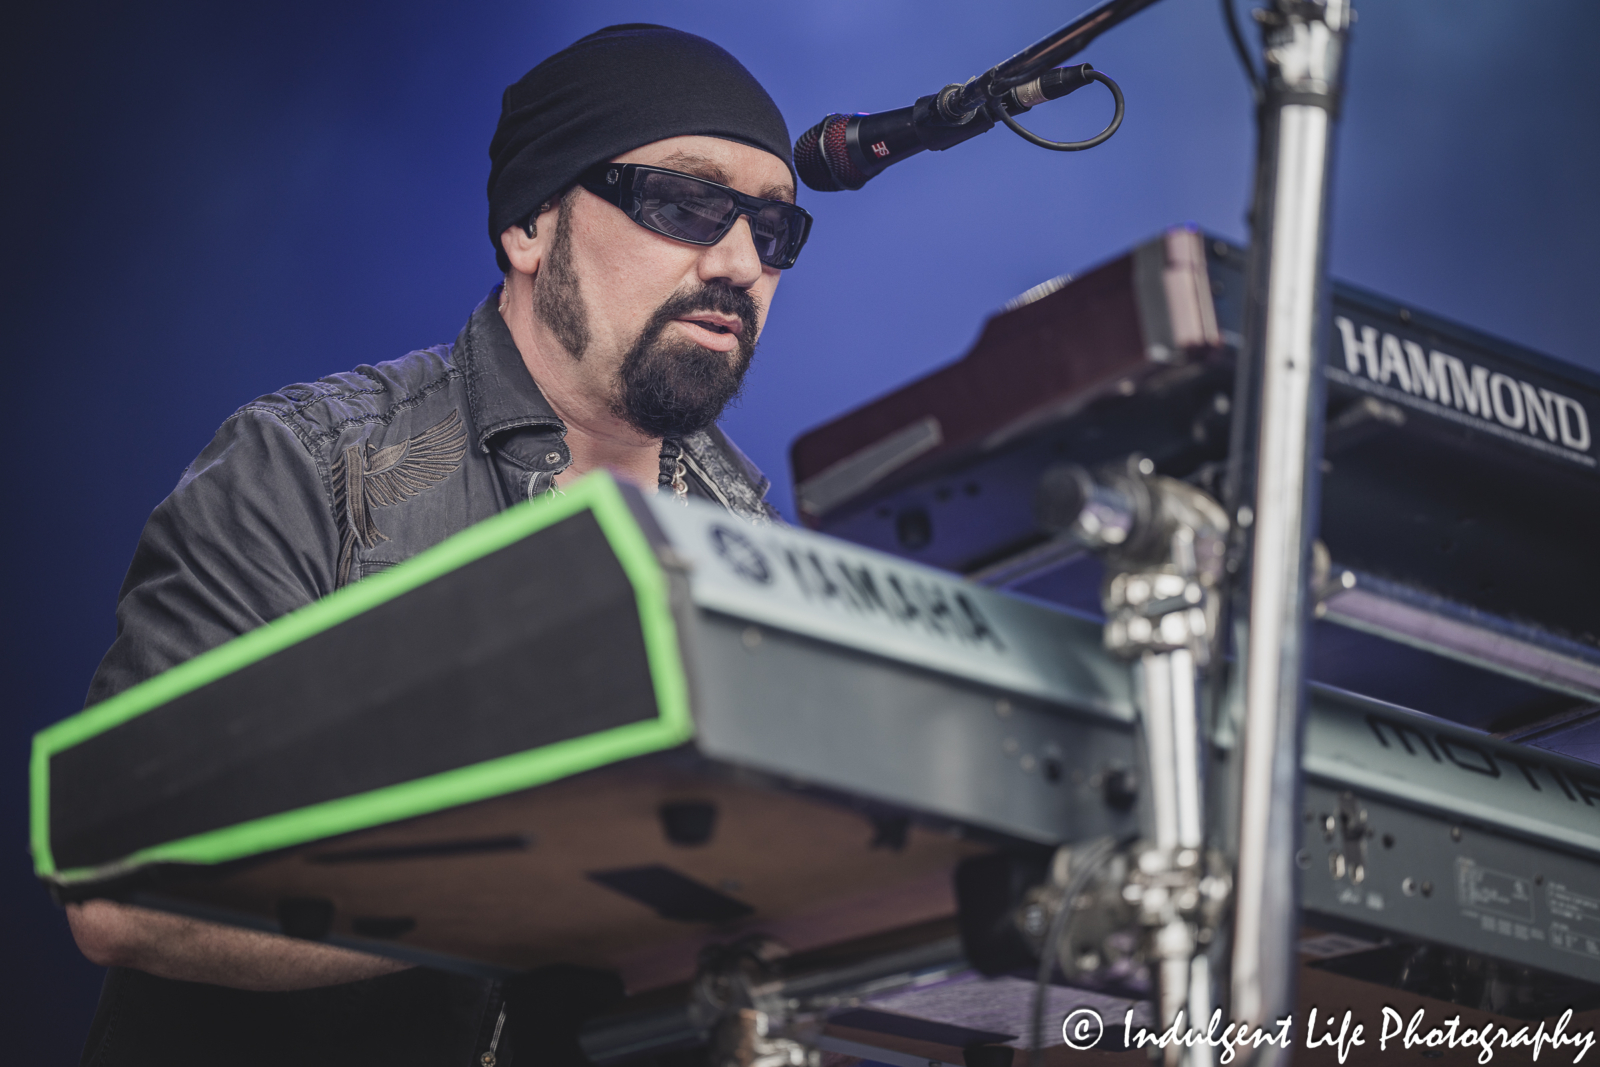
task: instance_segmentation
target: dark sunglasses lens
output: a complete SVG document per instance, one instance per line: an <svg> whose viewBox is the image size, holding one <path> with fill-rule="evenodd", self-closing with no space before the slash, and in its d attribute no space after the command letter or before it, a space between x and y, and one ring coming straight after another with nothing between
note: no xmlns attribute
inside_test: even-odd
<svg viewBox="0 0 1600 1067"><path fill-rule="evenodd" d="M634 195L640 207L640 219L646 226L670 237L697 243L707 243L716 240L726 229L734 208L733 200L725 193L693 178L650 172L639 174L634 186Z"/></svg>
<svg viewBox="0 0 1600 1067"><path fill-rule="evenodd" d="M798 250L798 243L803 233L803 219L798 210L788 205L772 204L751 217L751 230L758 256L764 263L774 266L789 264Z"/></svg>

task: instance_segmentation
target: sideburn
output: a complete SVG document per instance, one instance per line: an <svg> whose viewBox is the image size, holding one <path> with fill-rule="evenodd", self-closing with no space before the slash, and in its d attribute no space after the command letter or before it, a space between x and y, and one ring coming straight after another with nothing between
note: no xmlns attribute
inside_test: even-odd
<svg viewBox="0 0 1600 1067"><path fill-rule="evenodd" d="M562 199L551 248L533 281L532 296L533 313L546 325L574 360L581 360L590 343L590 336L587 310L582 297L578 276L572 265L572 228L570 222L571 193Z"/></svg>

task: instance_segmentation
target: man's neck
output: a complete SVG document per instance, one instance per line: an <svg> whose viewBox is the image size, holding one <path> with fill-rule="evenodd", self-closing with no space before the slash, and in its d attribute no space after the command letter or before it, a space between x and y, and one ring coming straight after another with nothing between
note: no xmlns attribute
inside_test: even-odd
<svg viewBox="0 0 1600 1067"><path fill-rule="evenodd" d="M658 487L661 440L643 434L611 411L612 384L597 375L595 367L572 357L548 330L534 318L529 307L530 289L525 285L512 285L500 312L522 357L523 363L556 415L561 418L567 428L565 439L573 461L560 478L565 484L593 470L604 469L650 493Z"/></svg>

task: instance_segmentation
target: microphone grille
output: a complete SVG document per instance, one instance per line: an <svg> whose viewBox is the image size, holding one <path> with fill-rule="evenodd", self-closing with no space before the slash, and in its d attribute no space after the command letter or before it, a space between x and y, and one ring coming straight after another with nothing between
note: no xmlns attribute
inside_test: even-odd
<svg viewBox="0 0 1600 1067"><path fill-rule="evenodd" d="M824 160L820 145L821 135L830 119L826 119L806 131L796 140L794 147L794 160L797 173L803 182L812 189L821 192L840 191L842 187L835 182Z"/></svg>
<svg viewBox="0 0 1600 1067"><path fill-rule="evenodd" d="M807 186L819 192L860 189L870 177L859 170L850 160L845 133L852 116L834 113L801 135L794 147L796 171Z"/></svg>

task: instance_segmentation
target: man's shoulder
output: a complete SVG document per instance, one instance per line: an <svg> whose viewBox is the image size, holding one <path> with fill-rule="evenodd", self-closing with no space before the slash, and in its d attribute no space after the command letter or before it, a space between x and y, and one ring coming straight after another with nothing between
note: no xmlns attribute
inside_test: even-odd
<svg viewBox="0 0 1600 1067"><path fill-rule="evenodd" d="M315 381L288 385L241 406L230 419L252 414L273 417L287 425L309 449L316 450L353 430L411 422L410 416L443 402L446 406L458 406L462 375L452 359L452 344L442 344L408 353L400 358L325 376Z"/></svg>

